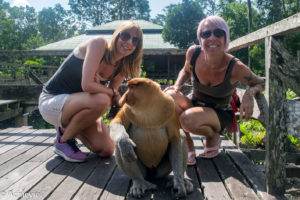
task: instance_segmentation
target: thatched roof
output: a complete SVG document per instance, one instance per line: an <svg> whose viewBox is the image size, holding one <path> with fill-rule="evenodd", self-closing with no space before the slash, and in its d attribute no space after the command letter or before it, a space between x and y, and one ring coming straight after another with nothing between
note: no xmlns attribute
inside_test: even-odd
<svg viewBox="0 0 300 200"><path fill-rule="evenodd" d="M81 35L70 38L52 43L35 49L35 51L42 52L48 55L56 55L66 53L66 55L74 49L77 45L94 37L101 35L108 41L110 41L115 28L119 26L124 20L119 20L108 23L94 27L90 29L86 30L86 33ZM143 20L133 20L140 25L143 31L143 45L144 55L159 55L163 54L170 55L181 55L185 54L185 50L181 50L169 43L164 41L162 37L162 31L163 27L159 25Z"/></svg>

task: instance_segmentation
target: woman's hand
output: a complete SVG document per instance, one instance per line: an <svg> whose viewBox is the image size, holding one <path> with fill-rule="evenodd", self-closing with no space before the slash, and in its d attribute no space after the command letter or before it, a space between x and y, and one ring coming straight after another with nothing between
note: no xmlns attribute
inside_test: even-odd
<svg viewBox="0 0 300 200"><path fill-rule="evenodd" d="M252 89L248 89L244 94L242 100L242 102L240 108L240 120L244 119L243 118L244 115L245 117L245 119L248 120L252 117L254 104L254 96L252 91L250 90Z"/></svg>
<svg viewBox="0 0 300 200"><path fill-rule="evenodd" d="M111 104L113 105L120 106L119 101L121 97L119 92L118 91L114 89L114 95L112 97Z"/></svg>
<svg viewBox="0 0 300 200"><path fill-rule="evenodd" d="M165 92L172 90L176 93L178 93L181 87L180 87L176 85L171 85L173 86L170 86L164 89L163 92L167 93Z"/></svg>

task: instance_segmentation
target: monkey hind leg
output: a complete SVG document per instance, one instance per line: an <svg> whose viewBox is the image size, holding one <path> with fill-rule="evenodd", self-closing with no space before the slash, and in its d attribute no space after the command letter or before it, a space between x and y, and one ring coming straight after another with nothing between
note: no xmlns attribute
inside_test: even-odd
<svg viewBox="0 0 300 200"><path fill-rule="evenodd" d="M187 194L191 193L192 191L193 193L194 188L193 183L189 180L185 178L184 180L184 184L186 189Z"/></svg>
<svg viewBox="0 0 300 200"><path fill-rule="evenodd" d="M146 191L152 190L156 190L157 188L157 186L156 185L149 182L144 179L133 179L132 185L130 189L129 194L130 195L136 198L140 198L144 195Z"/></svg>
<svg viewBox="0 0 300 200"><path fill-rule="evenodd" d="M120 155L118 148L116 148L116 152L115 156L118 167L127 175L132 179L132 185L130 189L129 194L135 198L140 198L144 195L147 190L155 190L157 186L145 180L145 178L147 174L147 168L143 165L139 159L136 159L138 160L132 162L128 162L124 161Z"/></svg>

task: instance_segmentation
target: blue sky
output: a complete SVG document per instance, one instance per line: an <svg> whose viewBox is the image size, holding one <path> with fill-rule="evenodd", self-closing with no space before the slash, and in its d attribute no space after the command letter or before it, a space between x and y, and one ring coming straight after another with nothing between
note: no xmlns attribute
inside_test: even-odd
<svg viewBox="0 0 300 200"><path fill-rule="evenodd" d="M65 9L69 9L68 2L68 0L5 0L3 1L9 2L11 6L15 5L16 6L20 6L29 5L33 7L38 11L42 10L42 8L54 7L55 4L60 3ZM153 18L158 14L161 14L163 9L164 8L170 4L172 3L173 4L181 3L183 1L181 0L149 0L149 5L151 10L150 14L152 19Z"/></svg>

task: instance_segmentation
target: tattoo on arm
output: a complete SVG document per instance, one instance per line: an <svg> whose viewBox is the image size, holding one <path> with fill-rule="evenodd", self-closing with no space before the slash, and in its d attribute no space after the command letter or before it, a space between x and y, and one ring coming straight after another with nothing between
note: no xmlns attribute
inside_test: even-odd
<svg viewBox="0 0 300 200"><path fill-rule="evenodd" d="M249 85L253 79L253 77L251 73L249 76L245 76L244 79L246 80Z"/></svg>
<svg viewBox="0 0 300 200"><path fill-rule="evenodd" d="M252 86L259 84L262 84L264 82L263 79L259 78L261 77L254 76L251 74L248 75L250 76L246 76L243 78L247 81L247 85Z"/></svg>

